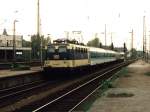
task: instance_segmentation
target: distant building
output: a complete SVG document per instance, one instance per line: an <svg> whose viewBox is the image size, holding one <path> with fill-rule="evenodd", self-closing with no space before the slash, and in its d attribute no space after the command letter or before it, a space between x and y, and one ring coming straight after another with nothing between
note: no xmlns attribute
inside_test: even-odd
<svg viewBox="0 0 150 112"><path fill-rule="evenodd" d="M5 28L3 32L1 36L0 34L0 62L5 61L12 61L13 59L13 53L14 55L13 48L13 35L8 35L7 31L6 30ZM24 61L28 59L30 57L25 57L30 55L28 54L27 56L26 53L29 52L27 53L31 52L31 48L29 47L24 47L22 46L23 40L23 36L21 35L15 35L16 52L16 61Z"/></svg>
<svg viewBox="0 0 150 112"><path fill-rule="evenodd" d="M13 35L0 35L0 47L13 47ZM16 34L15 39L16 47L22 47L22 42L23 36L17 35Z"/></svg>

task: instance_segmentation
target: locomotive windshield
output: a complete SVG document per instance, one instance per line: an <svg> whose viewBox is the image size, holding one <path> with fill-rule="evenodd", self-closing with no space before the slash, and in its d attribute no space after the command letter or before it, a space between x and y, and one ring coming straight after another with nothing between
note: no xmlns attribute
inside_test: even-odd
<svg viewBox="0 0 150 112"><path fill-rule="evenodd" d="M55 51L55 47L51 47L53 46L49 47L48 46L47 52L50 53L54 53Z"/></svg>
<svg viewBox="0 0 150 112"><path fill-rule="evenodd" d="M55 44L57 45L51 45L47 47L47 57L46 55L47 59L49 59L56 60L54 59L58 60L61 60L68 59L68 53L67 46L65 45L59 45Z"/></svg>
<svg viewBox="0 0 150 112"><path fill-rule="evenodd" d="M59 46L58 51L60 53L67 52L67 50L66 46Z"/></svg>

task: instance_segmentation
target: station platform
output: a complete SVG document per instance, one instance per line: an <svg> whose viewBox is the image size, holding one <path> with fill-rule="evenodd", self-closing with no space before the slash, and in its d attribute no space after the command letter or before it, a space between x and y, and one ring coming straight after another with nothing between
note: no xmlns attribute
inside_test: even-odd
<svg viewBox="0 0 150 112"><path fill-rule="evenodd" d="M139 60L125 68L126 70L123 72L121 72L121 77L115 80L113 83L114 88L110 88L109 90L105 92L103 96L97 99L92 105L88 111L89 112L150 112L150 71L150 64L143 62L145 61Z"/></svg>
<svg viewBox="0 0 150 112"><path fill-rule="evenodd" d="M32 73L38 72L42 71L42 69L39 65L38 67L31 67L31 69L29 70L8 70L10 69L6 70L0 70L0 78L9 77L22 75Z"/></svg>

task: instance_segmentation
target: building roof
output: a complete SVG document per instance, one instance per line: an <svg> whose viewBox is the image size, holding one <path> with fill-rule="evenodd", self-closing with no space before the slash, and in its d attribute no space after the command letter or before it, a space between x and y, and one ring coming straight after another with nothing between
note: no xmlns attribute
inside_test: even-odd
<svg viewBox="0 0 150 112"><path fill-rule="evenodd" d="M3 31L3 35L9 36L8 35L8 34L5 28Z"/></svg>

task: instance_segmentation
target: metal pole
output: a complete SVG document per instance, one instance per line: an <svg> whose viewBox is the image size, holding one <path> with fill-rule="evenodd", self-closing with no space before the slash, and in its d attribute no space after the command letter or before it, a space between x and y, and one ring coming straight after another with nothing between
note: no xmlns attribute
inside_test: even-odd
<svg viewBox="0 0 150 112"><path fill-rule="evenodd" d="M39 0L37 2L37 36L41 35L40 34L40 12L39 9L40 11Z"/></svg>
<svg viewBox="0 0 150 112"><path fill-rule="evenodd" d="M143 57L145 60L145 16L143 16Z"/></svg>
<svg viewBox="0 0 150 112"><path fill-rule="evenodd" d="M150 34L149 36L149 53L148 58L150 62ZM150 32L150 31L149 30L149 32Z"/></svg>
<svg viewBox="0 0 150 112"><path fill-rule="evenodd" d="M106 37L106 23L105 25L105 47L107 44L106 40L107 42Z"/></svg>
<svg viewBox="0 0 150 112"><path fill-rule="evenodd" d="M43 52L42 48L43 50L42 46L43 48L42 42L42 38L40 32L40 0L38 0L37 3L37 37L40 38L41 41L40 46L40 56L41 68L43 67L43 59L42 52L43 54L42 50Z"/></svg>
<svg viewBox="0 0 150 112"><path fill-rule="evenodd" d="M133 55L133 28L132 30L131 39L132 37L131 43L131 47L132 57Z"/></svg>
<svg viewBox="0 0 150 112"><path fill-rule="evenodd" d="M133 51L133 28L131 34L132 32L131 36L132 34L131 39L132 37L131 44L131 48Z"/></svg>
<svg viewBox="0 0 150 112"><path fill-rule="evenodd" d="M40 52L41 56L40 54L41 58L41 69L43 66L43 57L42 52L43 54L42 50L43 52L43 42L42 44L43 40L41 35L41 54Z"/></svg>
<svg viewBox="0 0 150 112"><path fill-rule="evenodd" d="M128 33L131 33L131 56L133 56L133 28L132 31Z"/></svg>
<svg viewBox="0 0 150 112"><path fill-rule="evenodd" d="M31 56L32 50L31 52L32 48L32 44L31 35L27 35L30 37L30 49L31 47L30 54L30 65L31 63Z"/></svg>
<svg viewBox="0 0 150 112"><path fill-rule="evenodd" d="M16 20L14 20L13 25L13 68L15 66L16 56L16 49L15 36L15 26Z"/></svg>
<svg viewBox="0 0 150 112"><path fill-rule="evenodd" d="M111 33L111 45L112 43L112 31Z"/></svg>

